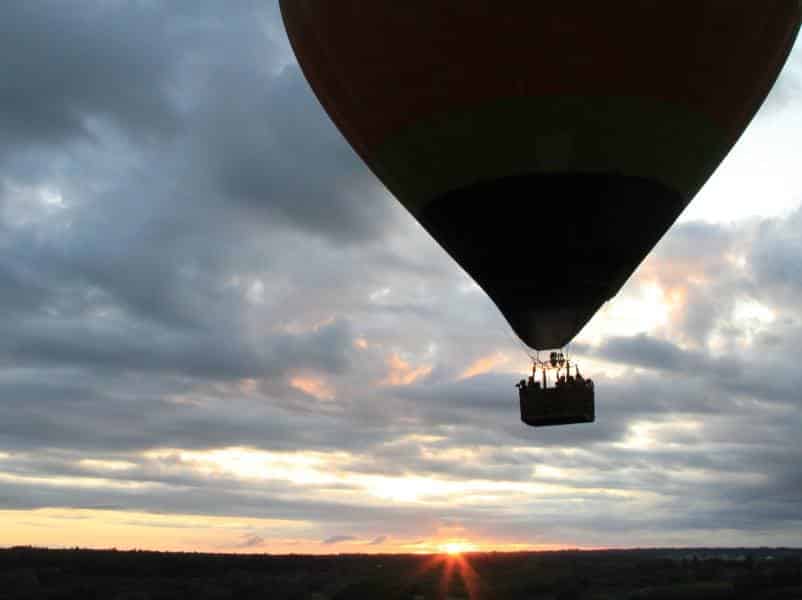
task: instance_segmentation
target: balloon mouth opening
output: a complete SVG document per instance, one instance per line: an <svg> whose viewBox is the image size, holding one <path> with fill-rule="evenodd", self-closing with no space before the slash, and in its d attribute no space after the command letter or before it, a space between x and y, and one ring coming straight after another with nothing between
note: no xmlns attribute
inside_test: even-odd
<svg viewBox="0 0 802 600"><path fill-rule="evenodd" d="M558 308L517 311L505 315L508 321L517 335L527 346L536 351L544 351L560 349L569 344L576 334L585 324L593 314L594 307L581 306Z"/></svg>

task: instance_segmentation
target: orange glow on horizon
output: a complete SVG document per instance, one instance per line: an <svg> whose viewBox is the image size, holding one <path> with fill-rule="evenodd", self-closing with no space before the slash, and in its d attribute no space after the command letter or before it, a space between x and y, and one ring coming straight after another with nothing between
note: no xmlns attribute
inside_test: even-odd
<svg viewBox="0 0 802 600"><path fill-rule="evenodd" d="M454 556L467 552L476 551L476 546L472 544L464 542L449 542L439 545L438 549L443 553Z"/></svg>
<svg viewBox="0 0 802 600"><path fill-rule="evenodd" d="M276 519L235 516L228 517L196 514L168 514L113 510L57 508L26 510L0 510L0 529L3 533L0 548L18 545L55 548L76 547L91 549L148 550L152 551L282 555L287 554L328 555L344 553L377 554L421 554L430 556L424 561L428 569L442 567L450 577L458 575L473 586L473 575L468 560L471 552L555 551L578 547L561 544L537 545L487 540L473 542L463 538L436 538L424 541L390 537L378 544L373 543L378 531L335 544L324 542L326 534L313 522L302 520Z"/></svg>

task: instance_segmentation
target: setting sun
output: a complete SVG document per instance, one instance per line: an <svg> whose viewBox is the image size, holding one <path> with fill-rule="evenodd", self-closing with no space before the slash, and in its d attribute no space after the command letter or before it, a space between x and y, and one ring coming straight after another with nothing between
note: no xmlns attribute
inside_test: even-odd
<svg viewBox="0 0 802 600"><path fill-rule="evenodd" d="M475 548L470 544L465 543L461 542L449 542L451 543L446 543L439 546L440 552L451 555L458 555L464 552L469 552Z"/></svg>

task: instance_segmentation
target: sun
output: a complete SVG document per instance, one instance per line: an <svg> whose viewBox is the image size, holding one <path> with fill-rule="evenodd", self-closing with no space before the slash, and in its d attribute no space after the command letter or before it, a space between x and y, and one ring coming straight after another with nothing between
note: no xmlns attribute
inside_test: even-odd
<svg viewBox="0 0 802 600"><path fill-rule="evenodd" d="M449 597L449 590L455 578L461 580L462 586L467 593L470 600L478 600L480 596L480 587L479 576L470 564L470 556L466 554L477 550L476 544L461 540L452 540L435 544L439 554L430 555L428 559L421 564L419 575L431 570L440 571L439 584L439 597Z"/></svg>
<svg viewBox="0 0 802 600"><path fill-rule="evenodd" d="M443 553L453 556L459 555L470 550L471 549L469 545L464 543L458 542L448 542L450 543L441 544L438 549Z"/></svg>

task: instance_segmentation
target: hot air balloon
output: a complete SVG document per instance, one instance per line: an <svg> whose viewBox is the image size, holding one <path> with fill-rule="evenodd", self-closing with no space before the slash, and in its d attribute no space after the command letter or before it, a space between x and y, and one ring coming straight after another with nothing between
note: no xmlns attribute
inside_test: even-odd
<svg viewBox="0 0 802 600"><path fill-rule="evenodd" d="M798 32L801 10L799 0L616 0L511 1L479 0L280 0L285 26L302 69L324 108L356 151L393 194L493 300L522 341L534 349L563 348L606 301L613 297L706 181L742 133L775 81Z"/></svg>

